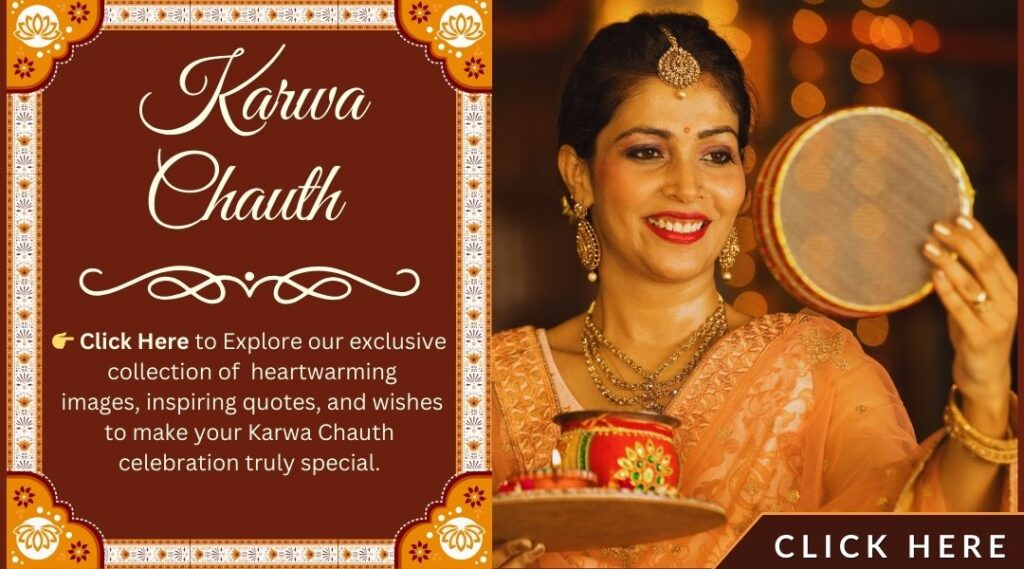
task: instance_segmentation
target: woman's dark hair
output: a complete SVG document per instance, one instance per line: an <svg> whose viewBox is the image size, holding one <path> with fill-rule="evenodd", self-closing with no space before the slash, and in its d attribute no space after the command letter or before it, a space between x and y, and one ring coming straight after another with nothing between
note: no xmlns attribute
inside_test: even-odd
<svg viewBox="0 0 1024 569"><path fill-rule="evenodd" d="M665 13L642 13L623 23L612 24L600 30L583 52L570 73L562 95L558 124L560 145L571 145L582 159L589 160L594 156L596 135L607 125L616 109L630 94L632 88L642 79L657 76L658 60L671 45L659 26L665 26L675 37L682 48L690 52L697 61L702 73L713 76L739 119L739 145L741 150L747 146L752 111L751 98L741 64L725 40L711 30L707 19L693 14Z"/></svg>

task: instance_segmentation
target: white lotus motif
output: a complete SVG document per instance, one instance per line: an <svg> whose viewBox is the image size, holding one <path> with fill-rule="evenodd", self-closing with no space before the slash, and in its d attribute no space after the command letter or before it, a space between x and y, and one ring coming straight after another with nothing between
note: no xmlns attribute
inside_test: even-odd
<svg viewBox="0 0 1024 569"><path fill-rule="evenodd" d="M40 5L33 5L21 12L16 22L15 37L30 47L35 48L45 47L61 36L58 17L50 8Z"/></svg>
<svg viewBox="0 0 1024 569"><path fill-rule="evenodd" d="M481 534L478 532L479 526L468 526L463 528L447 525L442 528L440 533L442 541L450 547L459 551L463 551L471 548L475 541L479 540Z"/></svg>
<svg viewBox="0 0 1024 569"><path fill-rule="evenodd" d="M451 520L437 530L440 540L442 550L450 557L457 560L466 560L471 558L481 549L483 542L484 528L472 520L464 517L458 517Z"/></svg>
<svg viewBox="0 0 1024 569"><path fill-rule="evenodd" d="M41 560L49 557L57 551L61 529L45 518L39 517L32 517L13 529L15 535L18 548L28 559Z"/></svg>
<svg viewBox="0 0 1024 569"><path fill-rule="evenodd" d="M467 48L485 36L482 19L475 9L465 5L457 5L450 8L441 16L438 36L447 41L453 48Z"/></svg>

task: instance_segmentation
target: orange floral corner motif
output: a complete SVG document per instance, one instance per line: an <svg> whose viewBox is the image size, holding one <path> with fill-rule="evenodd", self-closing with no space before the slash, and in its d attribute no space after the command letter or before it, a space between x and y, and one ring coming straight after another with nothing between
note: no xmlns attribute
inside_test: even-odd
<svg viewBox="0 0 1024 569"><path fill-rule="evenodd" d="M57 500L55 492L47 479L31 473L8 471L6 475L7 567L30 569L36 568L59 569L67 567L82 569L100 568L104 565L103 541L99 532L87 522L75 518L69 505Z"/></svg>
<svg viewBox="0 0 1024 569"><path fill-rule="evenodd" d="M438 567L490 567L492 522L492 480L489 472L464 473L454 478L446 485L442 501L433 503L427 508L426 517L415 520L405 525L396 537L395 567L433 568Z"/></svg>
<svg viewBox="0 0 1024 569"><path fill-rule="evenodd" d="M409 39L424 46L432 59L441 62L448 80L456 87L468 92L490 92L493 86L492 23L492 0L396 0L396 21L401 32Z"/></svg>
<svg viewBox="0 0 1024 569"><path fill-rule="evenodd" d="M8 92L30 92L45 86L54 73L57 62L65 59L72 54L74 46L91 38L100 30L103 14L103 0L7 0L7 23L6 50L7 54L6 85Z"/></svg>

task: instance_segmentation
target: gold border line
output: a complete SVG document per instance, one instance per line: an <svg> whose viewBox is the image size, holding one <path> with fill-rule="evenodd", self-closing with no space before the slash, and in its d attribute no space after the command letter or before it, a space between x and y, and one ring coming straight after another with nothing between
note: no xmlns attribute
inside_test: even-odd
<svg viewBox="0 0 1024 569"><path fill-rule="evenodd" d="M387 24L348 25L337 22L322 26L258 24L234 25L195 25L189 22L182 25L160 24L119 25L113 21L104 24L100 31L273 31L393 31L398 29L398 3L379 0L354 0L347 2L316 0L301 2L262 0L245 1L228 0L208 3L183 2L190 10L198 6L268 5L293 6L339 6L343 4L388 7L396 9L395 23ZM471 474L462 467L463 419L462 413L464 325L462 320L464 231L462 227L464 150L461 138L464 134L462 97L473 93L453 88L456 104L455 126L457 135L456 170L456 343L456 464L454 475ZM35 159L36 225L35 275L36 335L35 350L36 364L36 459L35 472L43 473L42 452L43 425L42 390L43 319L42 314L42 255L43 251L42 218L42 92L36 90L36 155ZM14 466L13 380L15 351L13 344L13 290L14 278L13 201L14 197L13 154L13 94L9 94L7 102L8 201L7 206L8 231L6 236L8 260L7 333L8 346L7 385L10 414L7 423L7 454L8 470ZM342 548L347 545L392 548L396 542L385 538L353 539L326 541L263 538L255 539L179 539L162 537L158 539L123 539L104 540L104 544L113 547L148 546L187 547L190 555L201 545L295 545ZM486 99L484 104L487 157L485 177L488 186L484 198L487 233L484 270L491 271L491 184L492 176L491 147L491 101L489 93L481 93ZM489 334L491 314L491 277L488 272L484 302L487 318L483 323L485 336ZM178 3L155 0L116 1L106 2L108 6L149 6ZM390 556L379 564L345 564L340 560L324 567L359 567L376 568L395 564L398 560ZM484 394L487 433L491 428L490 392L485 383ZM165 564L143 564L138 567L191 567L192 558L183 561ZM276 565L271 564L247 564L201 565L205 567L264 567ZM485 469L492 465L489 439L486 443ZM130 564L110 560L117 567L135 567ZM322 565L301 565L315 568Z"/></svg>
<svg viewBox="0 0 1024 569"><path fill-rule="evenodd" d="M13 163L13 102L10 94L6 98L6 120L5 139L7 146L7 158L6 219L6 257L7 261L6 328L7 355L6 359L7 395L7 419L6 431L7 439L6 454L7 470L13 470L14 455L13 450L13 428L15 412L13 367L13 360L15 351L13 341L13 295L14 275L16 270L14 255L12 233L14 229L13 224L13 201L15 178Z"/></svg>
<svg viewBox="0 0 1024 569"><path fill-rule="evenodd" d="M462 189L463 177L464 150L462 140L464 133L462 91L455 90L455 104L456 126L455 130L456 146L456 177L455 181L456 227L455 297L456 329L455 372L456 378L455 417L456 424L455 433L455 474L462 472L462 459L463 431L464 430L462 396L464 344L463 339L463 267L464 239L462 223L463 193Z"/></svg>

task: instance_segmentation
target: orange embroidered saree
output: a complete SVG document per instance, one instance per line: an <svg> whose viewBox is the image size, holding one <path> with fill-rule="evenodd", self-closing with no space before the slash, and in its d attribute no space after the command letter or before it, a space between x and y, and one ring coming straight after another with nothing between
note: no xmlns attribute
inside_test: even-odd
<svg viewBox="0 0 1024 569"><path fill-rule="evenodd" d="M727 523L719 528L682 539L627 548L547 554L538 562L541 567L710 566L718 562L761 512L946 510L936 469L945 431L937 432L920 445L887 371L863 352L853 335L829 319L807 315L770 314L727 333L705 356L665 412L682 421L673 438L683 460L679 494L717 503L726 510ZM498 484L513 472L547 465L559 431L550 418L573 404L552 363L544 334L527 326L496 335L492 341L494 478ZM1004 508L1016 510L1016 463L1010 466Z"/></svg>

